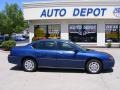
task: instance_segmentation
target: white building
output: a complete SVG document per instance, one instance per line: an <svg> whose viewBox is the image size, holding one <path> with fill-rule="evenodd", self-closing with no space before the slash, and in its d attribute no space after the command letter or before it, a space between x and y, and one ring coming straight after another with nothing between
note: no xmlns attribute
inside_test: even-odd
<svg viewBox="0 0 120 90"><path fill-rule="evenodd" d="M24 18L30 22L30 43L33 37L40 38L59 38L73 41L77 43L82 45L95 46L105 46L108 41L112 41L113 44L118 44L120 40L120 0L73 0L69 1L63 0L65 1L61 1L53 0L55 1L40 2L36 2L24 3Z"/></svg>

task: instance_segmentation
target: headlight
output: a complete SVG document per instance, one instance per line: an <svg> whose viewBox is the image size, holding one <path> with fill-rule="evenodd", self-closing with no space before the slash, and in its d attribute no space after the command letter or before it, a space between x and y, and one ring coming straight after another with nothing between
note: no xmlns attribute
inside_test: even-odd
<svg viewBox="0 0 120 90"><path fill-rule="evenodd" d="M110 55L109 60L114 60L113 56L111 56Z"/></svg>

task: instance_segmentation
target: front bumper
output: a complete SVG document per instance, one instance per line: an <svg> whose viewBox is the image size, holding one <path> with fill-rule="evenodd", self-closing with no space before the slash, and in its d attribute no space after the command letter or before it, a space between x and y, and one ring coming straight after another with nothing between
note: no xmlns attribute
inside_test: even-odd
<svg viewBox="0 0 120 90"><path fill-rule="evenodd" d="M15 56L8 55L8 62L14 64L21 65L21 61L19 57Z"/></svg>
<svg viewBox="0 0 120 90"><path fill-rule="evenodd" d="M105 61L103 65L103 69L112 69L113 66L114 68L115 63L114 59L113 61Z"/></svg>

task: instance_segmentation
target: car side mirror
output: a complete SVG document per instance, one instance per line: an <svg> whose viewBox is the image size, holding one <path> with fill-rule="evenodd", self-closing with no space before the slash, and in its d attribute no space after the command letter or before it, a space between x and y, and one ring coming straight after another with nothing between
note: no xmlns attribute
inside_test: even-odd
<svg viewBox="0 0 120 90"><path fill-rule="evenodd" d="M75 54L79 52L79 50L74 50Z"/></svg>

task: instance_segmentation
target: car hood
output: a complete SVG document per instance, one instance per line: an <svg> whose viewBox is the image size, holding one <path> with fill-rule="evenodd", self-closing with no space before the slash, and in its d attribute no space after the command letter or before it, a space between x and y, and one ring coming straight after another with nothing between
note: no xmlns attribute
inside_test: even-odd
<svg viewBox="0 0 120 90"><path fill-rule="evenodd" d="M90 53L96 55L98 55L109 56L107 57L112 56L108 53L99 51L93 50L89 50L85 52Z"/></svg>

